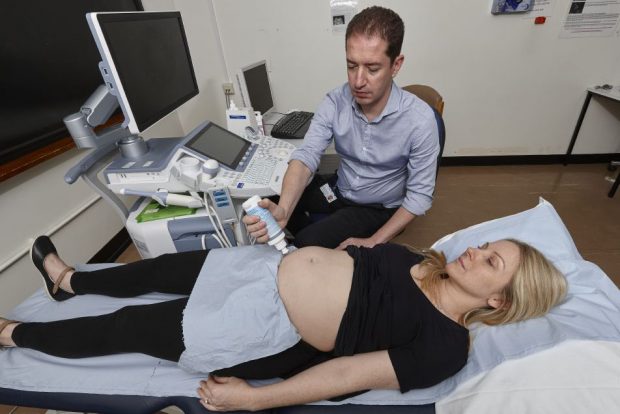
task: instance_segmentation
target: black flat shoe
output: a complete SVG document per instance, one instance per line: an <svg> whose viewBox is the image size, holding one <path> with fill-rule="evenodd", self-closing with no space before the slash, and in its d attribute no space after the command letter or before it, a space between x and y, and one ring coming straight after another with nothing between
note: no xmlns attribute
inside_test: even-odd
<svg viewBox="0 0 620 414"><path fill-rule="evenodd" d="M60 283L68 272L75 269L68 267L61 273L55 284L50 277L43 266L44 258L50 254L57 254L57 250L48 236L39 236L34 242L31 248L31 257L34 264L41 274L48 296L55 301L63 301L75 296L72 294L59 289Z"/></svg>

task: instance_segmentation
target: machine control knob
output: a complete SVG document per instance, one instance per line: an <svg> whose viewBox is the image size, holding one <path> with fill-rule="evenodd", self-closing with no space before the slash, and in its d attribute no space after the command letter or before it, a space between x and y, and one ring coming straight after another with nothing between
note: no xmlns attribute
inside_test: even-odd
<svg viewBox="0 0 620 414"><path fill-rule="evenodd" d="M205 178L209 179L216 176L219 170L219 162L213 159L208 159L210 160L205 161L203 165L202 166L202 171L207 177Z"/></svg>

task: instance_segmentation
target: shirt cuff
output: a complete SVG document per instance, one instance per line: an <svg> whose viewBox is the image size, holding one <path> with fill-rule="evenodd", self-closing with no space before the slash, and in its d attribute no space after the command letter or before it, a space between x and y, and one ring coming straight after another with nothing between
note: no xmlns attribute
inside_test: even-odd
<svg viewBox="0 0 620 414"><path fill-rule="evenodd" d="M312 156L302 149L298 148L292 153L290 157L289 162L293 160L297 160L303 163L313 174L318 168L319 163Z"/></svg>
<svg viewBox="0 0 620 414"><path fill-rule="evenodd" d="M424 215L427 210L429 210L432 204L432 198L428 198L422 195L418 195L410 198L405 198L401 206L411 213L417 216Z"/></svg>

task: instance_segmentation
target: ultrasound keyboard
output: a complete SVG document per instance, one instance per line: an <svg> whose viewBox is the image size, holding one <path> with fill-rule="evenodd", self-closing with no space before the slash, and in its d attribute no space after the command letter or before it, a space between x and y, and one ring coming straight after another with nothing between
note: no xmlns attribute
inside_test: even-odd
<svg viewBox="0 0 620 414"><path fill-rule="evenodd" d="M284 174L288 166L288 161L292 152L297 147L284 141L267 136L263 136L258 143L258 147L246 169L238 177L231 187L230 192L233 197L250 196L256 194L262 196L271 195L274 193L279 194L281 187Z"/></svg>

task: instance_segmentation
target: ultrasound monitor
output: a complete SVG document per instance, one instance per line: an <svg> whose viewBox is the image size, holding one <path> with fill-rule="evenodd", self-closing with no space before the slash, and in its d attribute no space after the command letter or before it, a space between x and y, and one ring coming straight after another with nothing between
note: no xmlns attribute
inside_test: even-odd
<svg viewBox="0 0 620 414"><path fill-rule="evenodd" d="M124 124L133 135L140 133L199 93L180 12L130 12L108 13L87 13L87 20L101 56L100 69L106 85L113 95L117 97L125 118Z"/></svg>
<svg viewBox="0 0 620 414"><path fill-rule="evenodd" d="M196 136L188 141L185 146L208 158L213 159L231 169L236 169L251 144L246 140L231 132L213 123L209 123L206 127L196 134Z"/></svg>
<svg viewBox="0 0 620 414"><path fill-rule="evenodd" d="M248 107L252 107L255 111L259 111L264 115L274 109L274 104L270 84L267 68L266 61L264 60L241 68L240 72L237 76L244 105Z"/></svg>

